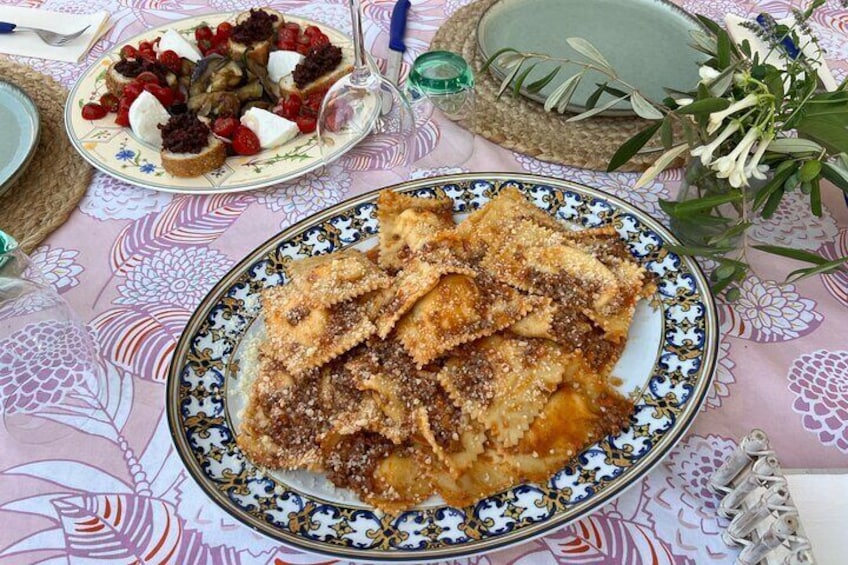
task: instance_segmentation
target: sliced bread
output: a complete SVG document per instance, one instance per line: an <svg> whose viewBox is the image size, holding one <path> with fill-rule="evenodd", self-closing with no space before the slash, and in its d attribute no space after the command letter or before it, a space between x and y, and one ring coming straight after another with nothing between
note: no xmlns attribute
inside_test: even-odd
<svg viewBox="0 0 848 565"><path fill-rule="evenodd" d="M335 69L319 77L301 88L296 85L292 73L284 77L279 81L280 96L284 97L290 94L298 94L302 99L310 94L326 90L341 78L353 71L354 58L353 49L342 48L342 60Z"/></svg>
<svg viewBox="0 0 848 565"><path fill-rule="evenodd" d="M161 154L161 160L163 168L172 175L178 177L195 177L223 166L227 156L226 145L210 132L207 147L199 153L176 153L162 149Z"/></svg>

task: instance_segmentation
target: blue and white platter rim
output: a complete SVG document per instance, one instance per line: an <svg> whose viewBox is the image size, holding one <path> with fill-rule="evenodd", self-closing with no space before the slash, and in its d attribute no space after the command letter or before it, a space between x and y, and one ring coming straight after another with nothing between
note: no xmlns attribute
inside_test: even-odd
<svg viewBox="0 0 848 565"><path fill-rule="evenodd" d="M255 249L219 281L199 305L178 342L168 375L166 405L172 438L189 474L215 503L244 524L287 545L310 552L354 560L424 562L479 554L530 540L591 513L627 490L663 459L688 430L710 388L716 361L718 332L715 304L706 278L694 260L668 251L667 246L679 243L663 225L633 205L596 189L564 180L524 174L498 173L473 173L429 178L399 184L391 188L421 196L447 195L454 200L456 214L467 213L485 203L502 188L513 186L530 196L532 201L559 219L589 228L612 223L637 259L656 275L658 290L652 302L659 307L662 330L657 356L638 397L630 427L585 449L545 484L525 484L516 486L460 510L441 504L388 516L365 506L327 500L294 488L250 463L237 447L226 402L229 376L238 370L237 348L259 311L258 293L262 288L287 283L283 266L292 259L341 249L377 236L376 190L339 203L284 230Z"/></svg>

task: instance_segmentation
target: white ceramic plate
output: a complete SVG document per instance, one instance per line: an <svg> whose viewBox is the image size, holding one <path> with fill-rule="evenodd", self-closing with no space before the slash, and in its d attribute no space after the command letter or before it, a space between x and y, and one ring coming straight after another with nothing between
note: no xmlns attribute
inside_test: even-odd
<svg viewBox="0 0 848 565"><path fill-rule="evenodd" d="M111 64L119 59L120 48L127 44L135 46L142 40L151 40L162 35L170 27L193 41L193 30L204 22L212 26L224 21L233 21L239 12L232 12L192 17L155 28L129 39L116 46L88 68L79 79L69 95L65 110L65 125L72 144L88 162L103 172L128 183L146 188L168 192L206 194L246 191L275 184L296 178L321 166L322 159L315 134L299 135L287 143L252 156L230 156L223 167L200 176L189 178L173 177L162 168L158 149L138 139L131 130L114 124L114 113L93 122L82 118L81 109L85 103L98 101L101 95L106 93L105 72ZM303 27L315 24L326 33L332 43L350 52L353 48L351 40L339 31L324 24L286 14L286 20L298 23ZM328 162L339 158L365 136L367 133L341 133L337 135L332 150L327 156Z"/></svg>
<svg viewBox="0 0 848 565"><path fill-rule="evenodd" d="M586 227L613 224L638 261L658 277L658 292L650 302L639 305L623 356L613 371L624 394L635 392L636 409L629 428L589 446L544 484L521 484L464 508L449 507L436 497L412 510L395 515L381 514L314 473L266 473L245 457L236 445L251 338L260 331L259 294L263 288L288 283L284 265L291 260L354 246L364 249L377 243L376 192L354 198L307 219L277 235L248 255L214 287L193 315L180 339L169 371L166 396L167 410L173 439L190 475L214 501L243 523L282 542L312 552L359 560L420 562L481 553L535 537L597 509L635 483L667 454L691 424L710 386L717 348L716 312L707 281L693 260L670 253L666 246L675 241L665 228L638 209L602 192L573 183L528 175L482 173L424 179L395 187L417 195L443 195L454 199L457 218L487 202L504 187L515 186L527 194L535 204L563 221Z"/></svg>

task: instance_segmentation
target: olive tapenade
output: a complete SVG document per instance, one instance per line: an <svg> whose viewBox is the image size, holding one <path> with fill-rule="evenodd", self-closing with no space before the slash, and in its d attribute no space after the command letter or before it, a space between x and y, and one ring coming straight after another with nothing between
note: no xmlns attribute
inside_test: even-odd
<svg viewBox="0 0 848 565"><path fill-rule="evenodd" d="M175 153L191 153L196 154L202 152L208 145L210 130L207 125L199 120L196 115L189 113L184 113L171 116L167 123L158 125L162 133L162 143L165 150Z"/></svg>
<svg viewBox="0 0 848 565"><path fill-rule="evenodd" d="M249 45L270 39L274 32L274 24L278 19L277 15L268 13L262 10L251 9L249 17L234 27L230 36L232 40L245 45Z"/></svg>
<svg viewBox="0 0 848 565"><path fill-rule="evenodd" d="M170 70L162 64L156 61L151 61L140 58L138 59L123 59L117 62L114 66L115 71L127 78L135 78L143 72L151 72L162 82L164 82Z"/></svg>
<svg viewBox="0 0 848 565"><path fill-rule="evenodd" d="M309 51L304 60L295 67L292 76L297 87L302 89L307 85L325 74L334 70L342 62L342 52L341 48L330 44L324 44Z"/></svg>

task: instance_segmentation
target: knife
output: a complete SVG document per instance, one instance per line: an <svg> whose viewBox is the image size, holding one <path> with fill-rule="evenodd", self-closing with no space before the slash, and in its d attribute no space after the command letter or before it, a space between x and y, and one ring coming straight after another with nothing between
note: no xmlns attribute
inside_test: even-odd
<svg viewBox="0 0 848 565"><path fill-rule="evenodd" d="M410 0L398 0L393 9L391 17L390 30L389 53L387 64L386 77L392 83L397 86L400 78L401 66L403 55L406 49L404 42L404 38L408 11L410 7Z"/></svg>

